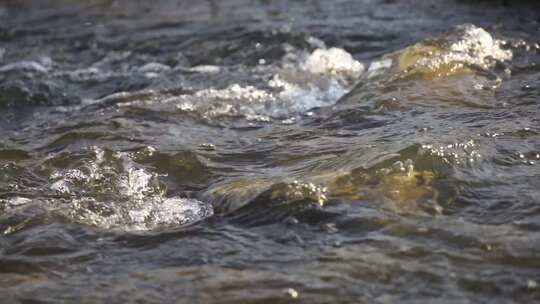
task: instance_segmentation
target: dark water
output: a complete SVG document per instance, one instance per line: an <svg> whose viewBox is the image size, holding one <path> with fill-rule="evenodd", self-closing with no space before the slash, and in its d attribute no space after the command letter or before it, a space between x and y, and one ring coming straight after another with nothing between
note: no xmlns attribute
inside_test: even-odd
<svg viewBox="0 0 540 304"><path fill-rule="evenodd" d="M2 1L0 9L0 303L530 303L540 300L540 48L540 6L522 1L209 1Z"/></svg>

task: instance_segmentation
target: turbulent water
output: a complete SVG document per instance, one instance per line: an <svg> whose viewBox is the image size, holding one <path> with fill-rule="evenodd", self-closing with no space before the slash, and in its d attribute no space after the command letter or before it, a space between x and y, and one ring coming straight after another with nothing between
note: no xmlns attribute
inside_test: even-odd
<svg viewBox="0 0 540 304"><path fill-rule="evenodd" d="M294 301L306 303L531 303L540 299L540 6L533 4L499 1L290 1L49 1L3 1L0 6L0 294L5 303L286 303Z"/></svg>

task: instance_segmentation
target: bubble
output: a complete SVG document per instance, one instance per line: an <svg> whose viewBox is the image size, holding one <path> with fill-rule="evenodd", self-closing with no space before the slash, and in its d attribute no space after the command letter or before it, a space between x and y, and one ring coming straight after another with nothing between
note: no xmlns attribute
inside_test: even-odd
<svg viewBox="0 0 540 304"><path fill-rule="evenodd" d="M426 155L438 158L445 163L452 164L465 164L474 162L482 159L482 154L479 152L477 144L472 140L462 142L457 142L450 144L443 145L425 144L422 145L419 151L419 155Z"/></svg>

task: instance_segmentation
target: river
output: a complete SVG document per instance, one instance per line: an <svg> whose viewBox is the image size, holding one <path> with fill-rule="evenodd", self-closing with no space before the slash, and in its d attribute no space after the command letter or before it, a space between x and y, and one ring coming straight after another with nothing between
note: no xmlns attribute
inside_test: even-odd
<svg viewBox="0 0 540 304"><path fill-rule="evenodd" d="M540 299L540 41L540 5L523 1L401 1L381 0L291 1L243 0L215 1L42 0L0 2L0 303L532 303Z"/></svg>

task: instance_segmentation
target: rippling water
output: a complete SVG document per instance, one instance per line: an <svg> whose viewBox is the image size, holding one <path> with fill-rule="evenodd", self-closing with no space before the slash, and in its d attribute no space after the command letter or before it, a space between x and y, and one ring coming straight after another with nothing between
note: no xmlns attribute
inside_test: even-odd
<svg viewBox="0 0 540 304"><path fill-rule="evenodd" d="M28 303L86 302L139 303L351 303L530 303L540 298L540 9L535 3L495 1L246 1L44 1L5 1L0 4L0 283L2 301Z"/></svg>

